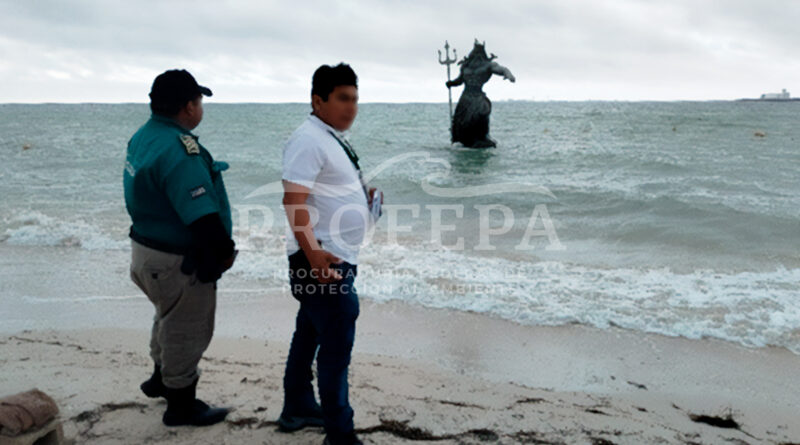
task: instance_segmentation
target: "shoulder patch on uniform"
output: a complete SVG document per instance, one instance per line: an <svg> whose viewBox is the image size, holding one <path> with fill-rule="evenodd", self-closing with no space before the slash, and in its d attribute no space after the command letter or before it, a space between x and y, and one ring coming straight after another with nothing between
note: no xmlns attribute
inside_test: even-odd
<svg viewBox="0 0 800 445"><path fill-rule="evenodd" d="M204 186L200 186L189 191L192 199L195 199L205 194L206 194L207 191Z"/></svg>
<svg viewBox="0 0 800 445"><path fill-rule="evenodd" d="M127 160L125 162L125 169L130 176L133 177L135 176L136 172L136 171L132 164Z"/></svg>
<svg viewBox="0 0 800 445"><path fill-rule="evenodd" d="M199 154L199 146L196 140L191 135L185 134L180 136L180 139L184 146L187 153L190 154Z"/></svg>

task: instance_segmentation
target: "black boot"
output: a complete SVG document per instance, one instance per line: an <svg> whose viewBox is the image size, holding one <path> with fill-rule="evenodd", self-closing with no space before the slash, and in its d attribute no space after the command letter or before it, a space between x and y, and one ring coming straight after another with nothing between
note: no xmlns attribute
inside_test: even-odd
<svg viewBox="0 0 800 445"><path fill-rule="evenodd" d="M323 445L363 445L363 442L356 436L355 432L352 431L348 433L328 433L324 440Z"/></svg>
<svg viewBox="0 0 800 445"><path fill-rule="evenodd" d="M196 391L197 379L192 384L184 388L176 389L166 387L167 409L162 418L163 423L168 426L179 426L183 425L200 426L206 426L215 424L224 420L229 411L227 408L213 408L196 398Z"/></svg>
<svg viewBox="0 0 800 445"><path fill-rule="evenodd" d="M144 382L140 386L140 388L147 397L151 398L166 397L166 388L163 384L161 376L161 370L159 365L155 363L153 374L150 379Z"/></svg>

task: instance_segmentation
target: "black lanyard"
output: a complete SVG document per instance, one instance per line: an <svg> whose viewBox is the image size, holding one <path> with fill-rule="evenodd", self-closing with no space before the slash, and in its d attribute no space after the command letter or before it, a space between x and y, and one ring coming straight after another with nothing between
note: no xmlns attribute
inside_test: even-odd
<svg viewBox="0 0 800 445"><path fill-rule="evenodd" d="M358 156L350 145L350 144L339 139L332 131L328 130L329 134L334 137L334 138L344 150L349 159L352 163L356 169L360 173L361 170L358 162L359 160Z"/></svg>
<svg viewBox="0 0 800 445"><path fill-rule="evenodd" d="M360 182L367 201L369 204L370 200L368 191L367 186L364 182L362 172L358 162L359 158L353 149L347 141L343 141L338 138L332 131L328 130L331 135L339 144L343 149L351 162L357 171Z"/></svg>

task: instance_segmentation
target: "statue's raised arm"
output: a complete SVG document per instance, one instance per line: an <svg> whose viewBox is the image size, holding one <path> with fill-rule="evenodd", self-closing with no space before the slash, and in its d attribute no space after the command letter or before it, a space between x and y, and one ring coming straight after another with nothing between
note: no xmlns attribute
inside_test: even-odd
<svg viewBox="0 0 800 445"><path fill-rule="evenodd" d="M505 80L509 80L513 83L515 82L515 78L508 68L502 66L495 62L492 62L491 67L493 73L495 74L502 75Z"/></svg>
<svg viewBox="0 0 800 445"><path fill-rule="evenodd" d="M448 87L464 84L465 86L454 113L451 129L452 142L459 142L467 147L478 148L496 147L496 142L489 137L489 116L491 112L491 103L482 90L482 86L495 74L502 75L504 79L515 82L515 78L508 68L504 67L493 61L495 55L487 56L485 45L476 40L473 48L469 55L460 61L460 75L455 79L446 83Z"/></svg>

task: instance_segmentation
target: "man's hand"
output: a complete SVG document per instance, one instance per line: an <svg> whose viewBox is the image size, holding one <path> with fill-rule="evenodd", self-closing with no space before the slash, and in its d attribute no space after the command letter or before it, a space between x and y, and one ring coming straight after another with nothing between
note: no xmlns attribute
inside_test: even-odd
<svg viewBox="0 0 800 445"><path fill-rule="evenodd" d="M205 283L217 281L225 271L232 266L236 255L235 242L229 237L218 213L212 213L201 217L187 226L191 233L193 245L191 250L185 257L181 267L182 273L190 275L195 271L199 281Z"/></svg>
<svg viewBox="0 0 800 445"><path fill-rule="evenodd" d="M234 250L234 251L230 257L223 262L222 267L220 273L221 274L230 269L233 265L238 254L238 250Z"/></svg>
<svg viewBox="0 0 800 445"><path fill-rule="evenodd" d="M344 261L327 251L323 250L316 250L307 255L312 270L311 275L321 283L326 284L341 280L343 277L334 269L329 266L332 264L340 264Z"/></svg>

